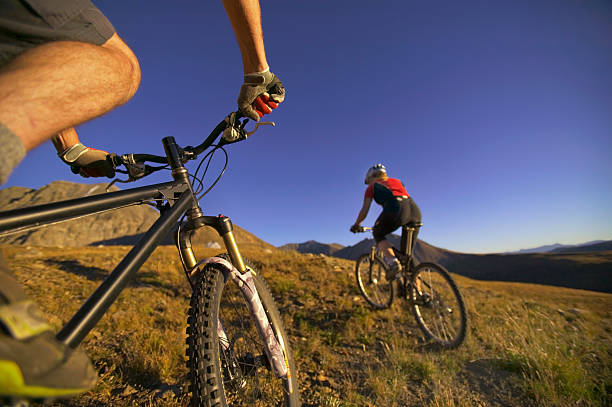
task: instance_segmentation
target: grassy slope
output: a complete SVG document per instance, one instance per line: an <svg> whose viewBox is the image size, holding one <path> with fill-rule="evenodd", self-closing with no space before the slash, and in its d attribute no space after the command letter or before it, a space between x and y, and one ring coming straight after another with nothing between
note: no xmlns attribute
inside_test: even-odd
<svg viewBox="0 0 612 407"><path fill-rule="evenodd" d="M298 364L305 406L602 406L612 404L612 295L564 288L516 283L483 282L456 276L467 303L470 316L470 328L466 343L456 351L440 351L424 341L405 303L397 300L389 311L371 311L360 297L353 280L353 263L342 259L275 251L273 255L246 251L246 255L263 273L275 293L292 341ZM189 291L173 247L164 247L156 250L135 281L123 294L84 342L85 349L95 362L100 378L95 389L77 399L60 404L71 406L186 406L184 356L185 330ZM128 250L123 247L61 249L6 247L3 252L30 295L38 301L58 329ZM201 255L212 255L211 249L199 249Z"/></svg>

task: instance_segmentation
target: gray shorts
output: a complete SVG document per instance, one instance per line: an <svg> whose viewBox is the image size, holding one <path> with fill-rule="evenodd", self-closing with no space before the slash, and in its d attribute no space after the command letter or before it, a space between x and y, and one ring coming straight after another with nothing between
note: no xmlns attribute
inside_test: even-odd
<svg viewBox="0 0 612 407"><path fill-rule="evenodd" d="M85 42L100 45L104 43L115 33L115 29L99 9L92 4L90 0L0 0L0 69L24 51L42 44L54 41L74 41Z"/></svg>

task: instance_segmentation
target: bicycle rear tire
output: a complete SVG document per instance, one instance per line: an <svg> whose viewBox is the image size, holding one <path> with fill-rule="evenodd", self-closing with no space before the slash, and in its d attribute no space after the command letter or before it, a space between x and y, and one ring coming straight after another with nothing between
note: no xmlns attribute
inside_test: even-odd
<svg viewBox="0 0 612 407"><path fill-rule="evenodd" d="M414 271L411 278L410 303L418 325L428 338L446 348L456 348L464 341L467 328L467 314L464 301L455 282L446 269L434 263L420 263Z"/></svg>
<svg viewBox="0 0 612 407"><path fill-rule="evenodd" d="M376 256L372 259L371 253L367 253L359 257L356 262L355 274L358 286L362 295L369 304L375 308L380 309L389 308L393 300L394 294L393 282L387 280L386 275L386 267L382 261Z"/></svg>
<svg viewBox="0 0 612 407"><path fill-rule="evenodd" d="M194 287L189 310L187 333L187 363L191 380L190 388L192 399L191 405L199 407L254 406L277 406L296 407L300 405L296 370L288 338L285 332L279 312L267 285L259 273L253 275L256 287L262 304L278 340L284 351L289 375L285 378L277 378L265 355L263 342L253 322L252 317L242 294L234 282L225 279L221 266L217 264L207 264L194 279ZM229 346L225 351L220 344L219 334L217 328L219 320L223 325Z"/></svg>

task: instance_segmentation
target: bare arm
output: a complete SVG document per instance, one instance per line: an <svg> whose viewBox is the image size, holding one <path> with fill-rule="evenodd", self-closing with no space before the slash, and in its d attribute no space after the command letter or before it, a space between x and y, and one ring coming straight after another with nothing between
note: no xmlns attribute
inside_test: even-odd
<svg viewBox="0 0 612 407"><path fill-rule="evenodd" d="M245 74L256 72L261 72L269 68L266 58L261 23L261 14L259 0L223 0L224 6L234 30L241 51L244 71Z"/></svg>
<svg viewBox="0 0 612 407"><path fill-rule="evenodd" d="M69 128L55 135L51 139L53 144L56 149L57 153L60 154L80 141L76 132L74 128Z"/></svg>
<svg viewBox="0 0 612 407"><path fill-rule="evenodd" d="M358 215L355 225L360 225L362 221L366 218L369 211L370 205L371 207L372 198L366 197L364 197L364 200L363 205Z"/></svg>

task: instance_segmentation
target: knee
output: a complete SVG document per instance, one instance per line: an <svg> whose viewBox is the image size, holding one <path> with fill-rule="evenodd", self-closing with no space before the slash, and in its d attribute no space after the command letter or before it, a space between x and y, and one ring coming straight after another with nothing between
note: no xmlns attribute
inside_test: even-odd
<svg viewBox="0 0 612 407"><path fill-rule="evenodd" d="M138 61L132 52L131 56L134 58L128 58L128 74L127 81L128 83L127 100L131 99L135 94L139 87L141 79L141 75L140 66Z"/></svg>
<svg viewBox="0 0 612 407"><path fill-rule="evenodd" d="M385 237L382 237L377 243L377 247L381 250L386 250L391 248L392 247L391 245Z"/></svg>
<svg viewBox="0 0 612 407"><path fill-rule="evenodd" d="M134 96L139 86L141 78L141 72L139 63L137 58L127 44L115 33L103 46L105 48L114 53L121 71L125 75L122 75L122 82L121 87L124 91L123 104Z"/></svg>

